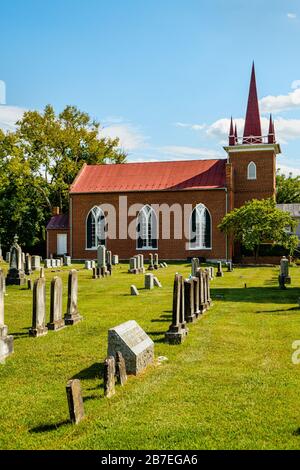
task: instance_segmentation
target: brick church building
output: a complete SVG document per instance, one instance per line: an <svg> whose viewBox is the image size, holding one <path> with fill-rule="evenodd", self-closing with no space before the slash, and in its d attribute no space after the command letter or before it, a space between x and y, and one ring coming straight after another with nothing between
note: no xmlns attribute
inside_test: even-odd
<svg viewBox="0 0 300 470"><path fill-rule="evenodd" d="M222 159L94 165L84 165L70 188L70 207L68 215L54 214L47 227L47 256L67 253L75 260L95 259L97 255L97 246L103 244L120 258L126 260L135 254L142 253L147 260L150 252L158 252L160 259L171 260L185 260L194 256L212 260L230 260L235 256L233 243L217 227L226 213L254 198L262 199L275 196L276 157L281 151L275 137L274 125L271 115L268 135L262 136L254 66L253 64L243 137L238 137L232 118L229 133L229 145L223 148L228 156ZM161 205L169 209L169 233L165 234L163 213L160 209ZM113 209L115 219L114 223L104 208L109 207ZM173 214L173 207L183 211L179 218ZM186 221L185 227L180 222L180 217ZM114 231L109 229L114 224ZM131 237L127 232L130 227Z"/></svg>

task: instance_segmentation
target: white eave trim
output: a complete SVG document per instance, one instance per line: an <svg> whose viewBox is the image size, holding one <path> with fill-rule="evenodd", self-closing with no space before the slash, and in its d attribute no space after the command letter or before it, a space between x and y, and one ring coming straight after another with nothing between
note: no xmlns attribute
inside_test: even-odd
<svg viewBox="0 0 300 470"><path fill-rule="evenodd" d="M249 152L260 151L268 151L273 150L276 154L280 154L281 153L281 149L279 144L256 144L250 145L244 144L246 145L225 146L224 149L228 154L233 153Z"/></svg>

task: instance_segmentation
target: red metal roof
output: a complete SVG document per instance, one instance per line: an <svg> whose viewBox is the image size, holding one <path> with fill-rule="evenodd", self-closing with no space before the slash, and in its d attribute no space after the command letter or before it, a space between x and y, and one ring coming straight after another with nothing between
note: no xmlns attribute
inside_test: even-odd
<svg viewBox="0 0 300 470"><path fill-rule="evenodd" d="M52 216L46 228L46 230L62 230L69 229L69 218L68 214L60 214L62 215L58 215Z"/></svg>
<svg viewBox="0 0 300 470"><path fill-rule="evenodd" d="M70 189L70 194L83 193L112 192L172 190L209 189L224 187L226 182L226 174L225 169L226 159L216 159L212 160L202 160L157 162L133 163L98 165L85 165L76 178Z"/></svg>

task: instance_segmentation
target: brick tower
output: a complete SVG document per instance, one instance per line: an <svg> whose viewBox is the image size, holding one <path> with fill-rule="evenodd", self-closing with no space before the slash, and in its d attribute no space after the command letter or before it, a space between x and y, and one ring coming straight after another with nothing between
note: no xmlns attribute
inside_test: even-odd
<svg viewBox="0 0 300 470"><path fill-rule="evenodd" d="M280 145L276 143L274 127L272 116L270 116L269 131L267 136L262 135L258 101L254 63L252 69L249 93L243 137L238 138L236 126L234 127L232 118L231 121L229 135L229 146L223 147L228 155L228 167L231 167L232 181L232 201L231 208L242 206L245 202L254 198L261 199L275 197L276 181L276 155L281 153Z"/></svg>

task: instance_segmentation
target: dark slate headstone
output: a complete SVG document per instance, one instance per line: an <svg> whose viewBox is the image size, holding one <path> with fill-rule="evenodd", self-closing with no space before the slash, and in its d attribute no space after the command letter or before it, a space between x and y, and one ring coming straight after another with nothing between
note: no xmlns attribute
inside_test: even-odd
<svg viewBox="0 0 300 470"><path fill-rule="evenodd" d="M10 263L8 273L6 279L6 285L25 285L26 281L24 269L23 259L21 247L17 244L18 238L16 235L14 238L14 242L10 250Z"/></svg>

